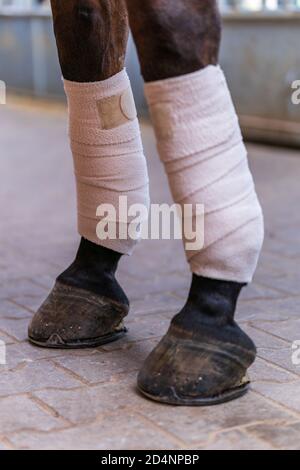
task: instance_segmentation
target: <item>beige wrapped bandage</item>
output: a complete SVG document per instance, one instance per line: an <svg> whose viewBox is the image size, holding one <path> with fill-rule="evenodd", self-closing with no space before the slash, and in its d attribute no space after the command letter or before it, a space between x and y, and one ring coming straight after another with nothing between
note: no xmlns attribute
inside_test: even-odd
<svg viewBox="0 0 300 470"><path fill-rule="evenodd" d="M229 280L243 283L251 281L256 267L263 240L263 220L261 208L257 198L253 181L248 165L246 149L243 142L237 117L223 72L219 66L210 66L200 71L179 77L145 84L145 89L157 138L158 150L168 175L171 190L176 203L185 204L203 204L205 208L205 217L204 248L199 251L187 251L187 257L193 273L214 279Z"/></svg>
<svg viewBox="0 0 300 470"><path fill-rule="evenodd" d="M149 205L148 177L146 161L144 156L136 110L129 80L125 70L105 81L88 83L80 83L63 80L68 100L69 114L69 133L74 161L77 188L78 228L80 235L93 242L124 254L130 254L137 241L129 236L124 237L124 231L128 235L127 227L130 222L127 218L127 213L122 213L118 210L120 197L126 197L128 206L135 204ZM99 239L99 206L103 207L108 204L116 209L116 219L109 221L116 225L116 238ZM119 236L119 228L122 228L123 237Z"/></svg>

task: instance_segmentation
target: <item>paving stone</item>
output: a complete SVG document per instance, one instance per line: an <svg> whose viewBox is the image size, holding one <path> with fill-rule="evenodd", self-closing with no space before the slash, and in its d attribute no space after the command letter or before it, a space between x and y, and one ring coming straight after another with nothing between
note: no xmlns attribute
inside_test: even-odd
<svg viewBox="0 0 300 470"><path fill-rule="evenodd" d="M10 150L0 160L0 206L1 218L7 229L0 232L0 339L7 343L7 366L0 366L0 425L8 429L0 432L0 449L9 447L10 440L18 448L65 448L118 449L143 448L160 449L193 447L201 449L247 449L296 448L299 443L299 414L299 386L300 366L292 363L292 341L298 338L300 311L299 231L300 213L294 201L299 198L299 180L300 160L298 151L254 145L248 146L258 192L263 203L266 222L266 241L253 284L244 290L238 306L237 319L257 344L259 357L250 370L254 390L241 400L211 408L174 408L146 400L136 391L136 374L143 361L166 330L170 320L184 304L191 278L181 241L149 240L140 243L132 257L123 257L118 271L119 279L131 299L131 312L127 320L129 334L119 342L99 348L80 351L57 351L34 348L27 343L27 329L30 318L48 294L57 276L74 258L80 238L76 233L75 189L70 151L66 134L66 114L43 107L15 107L8 105L0 109L1 136L0 145ZM158 203L171 201L167 180L155 149L153 130L147 121L142 126L145 149L149 159L152 201ZM75 423L67 429L58 430L65 420ZM47 140L56 142L55 146L44 146ZM10 183L12 173L17 192ZM24 167L24 148L28 150ZM18 130L18 140L14 139L16 126ZM46 221L37 226L36 220Z"/></svg>
<svg viewBox="0 0 300 470"><path fill-rule="evenodd" d="M40 296L31 296L27 295L15 296L13 297L13 301L18 305L27 309L32 314L33 314L37 311L40 306L44 301L48 294L49 293L45 290Z"/></svg>
<svg viewBox="0 0 300 470"><path fill-rule="evenodd" d="M129 278L122 279L122 277L118 275L118 280L122 286L126 293L130 301L130 302L143 299L144 297L149 295L158 293L163 291L163 288L158 286L158 290L149 282L140 281Z"/></svg>
<svg viewBox="0 0 300 470"><path fill-rule="evenodd" d="M122 276L117 276L128 297L131 301L140 300L146 296L156 294L167 292L171 292L177 290L184 290L187 294L190 282L190 277L185 279L175 275L168 275L163 278L157 276L152 278L151 281L142 281L133 279L126 277L122 280Z"/></svg>
<svg viewBox="0 0 300 470"><path fill-rule="evenodd" d="M248 428L248 432L257 437L264 440L272 445L278 449L287 450L300 450L300 441L299 437L300 433L300 422L296 423L283 426L273 426L267 423L262 423L258 425Z"/></svg>
<svg viewBox="0 0 300 470"><path fill-rule="evenodd" d="M32 312L25 308L21 307L13 302L9 300L2 300L0 304L0 314L1 318L19 319L23 318L30 319L32 315Z"/></svg>
<svg viewBox="0 0 300 470"><path fill-rule="evenodd" d="M1 287L0 294L1 298L14 298L15 296L19 296L23 295L28 296L37 296L45 294L44 289L31 281L27 279L17 279L12 282L8 281Z"/></svg>
<svg viewBox="0 0 300 470"><path fill-rule="evenodd" d="M288 343L284 340L276 337L264 331L262 331L247 324L243 324L242 327L245 332L249 335L256 344L257 348L270 349L280 349L288 347Z"/></svg>
<svg viewBox="0 0 300 470"><path fill-rule="evenodd" d="M297 297L293 296L295 297L286 298L283 300L276 301L273 303L271 308L270 308L273 313L278 311L282 313L285 318L281 318L283 319L288 318L299 318L300 314L300 296Z"/></svg>
<svg viewBox="0 0 300 470"><path fill-rule="evenodd" d="M145 340L144 342L138 343L134 343L125 349L110 351L100 351L92 356L80 357L74 357L70 356L56 359L55 362L78 375L90 383L98 383L108 381L113 379L115 375L122 373L128 373L134 371L139 370L142 364L148 355L157 343L157 341Z"/></svg>
<svg viewBox="0 0 300 470"><path fill-rule="evenodd" d="M286 297L288 298L269 300L263 299L256 301L239 302L237 313L237 317L239 321L279 321L291 318L299 318L300 314L300 297Z"/></svg>
<svg viewBox="0 0 300 470"><path fill-rule="evenodd" d="M263 250L255 273L253 281L258 284L264 283L267 277L268 278L279 278L283 276L283 273L281 269L280 270L280 265L277 266L277 270L276 268L273 264L268 262L268 257L269 253L268 253L264 250Z"/></svg>
<svg viewBox="0 0 300 470"><path fill-rule="evenodd" d="M0 413L1 417L0 434L8 434L14 432L18 432L27 429L43 431L48 431L65 426L65 422L58 417L55 417L46 412L32 400L26 396L20 395L22 396L9 397L0 399Z"/></svg>
<svg viewBox="0 0 300 470"><path fill-rule="evenodd" d="M299 293L300 278L298 274L297 276L289 274L289 275L278 278L267 278L264 282L266 286L268 286L273 289L277 289L280 293L280 291L285 292L289 294L293 294L298 295Z"/></svg>
<svg viewBox="0 0 300 470"><path fill-rule="evenodd" d="M6 334L2 331L0 329L0 341L4 341L6 345L15 343L16 341L16 339Z"/></svg>
<svg viewBox="0 0 300 470"><path fill-rule="evenodd" d="M236 313L235 317L237 322L244 322L253 320L258 318L262 320L268 320L271 316L270 312L266 310L261 300L257 301L242 301L238 302Z"/></svg>
<svg viewBox="0 0 300 470"><path fill-rule="evenodd" d="M71 356L73 357L84 356L93 354L93 350L67 350L49 349L36 347L26 342L20 343L8 344L6 349L7 363L4 370L10 370L20 366L27 363L31 363L43 359L49 359L54 358L67 357Z"/></svg>
<svg viewBox="0 0 300 470"><path fill-rule="evenodd" d="M186 441L189 446L194 442L209 441L211 434L217 431L223 431L232 427L247 426L254 422L275 421L291 421L292 415L285 411L278 408L271 403L255 394L251 392L237 401L214 407L213 412L211 408L183 408L176 409L176 413L172 412L166 407L155 408L145 405L141 406L141 413L161 427L170 430L179 438Z"/></svg>
<svg viewBox="0 0 300 470"><path fill-rule="evenodd" d="M170 319L166 318L161 315L155 314L157 315L144 315L141 319L139 318L134 319L134 321L129 322L125 323L129 330L125 337L118 341L102 346L101 350L110 351L124 348L126 349L130 347L132 343L139 342L144 342L144 341L152 338L156 338L160 339L167 331L170 324Z"/></svg>
<svg viewBox="0 0 300 470"><path fill-rule="evenodd" d="M292 259L286 258L275 253L271 253L263 250L261 257L259 267L260 265L263 269L264 265L266 270L266 277L260 280L265 283L267 279L273 278L282 279L287 276L297 276L299 271L299 262L296 257Z"/></svg>
<svg viewBox="0 0 300 470"><path fill-rule="evenodd" d="M141 315L146 315L147 318L153 314L163 312L169 316L170 320L174 315L174 314L180 311L184 304L184 302L173 295L165 293L154 295L149 295L140 300L136 300L131 302L131 310L128 319L130 321L141 317Z"/></svg>
<svg viewBox="0 0 300 470"><path fill-rule="evenodd" d="M257 321L253 324L265 331L283 339L291 343L297 340L300 340L300 315L298 319L292 319L276 322L265 322Z"/></svg>
<svg viewBox="0 0 300 470"><path fill-rule="evenodd" d="M179 445L172 437L145 422L138 416L131 414L122 413L122 415L112 415L103 417L99 422L89 426L79 427L53 433L36 433L32 432L26 433L22 432L15 435L11 436L11 440L18 449L67 450L157 450L179 449Z"/></svg>
<svg viewBox="0 0 300 470"><path fill-rule="evenodd" d="M2 443L0 441L0 450L8 450L6 446Z"/></svg>
<svg viewBox="0 0 300 470"><path fill-rule="evenodd" d="M174 274L178 275L182 274L186 277L190 278L189 270L185 258L181 242L177 243L171 240L171 247L168 247L164 241L143 241L137 248L133 255L129 258L123 258L120 263L120 266L118 270L118 277L123 279L129 277L136 280L151 282L153 278L159 275L170 275ZM149 250L150 256L144 259L145 250ZM141 263L141 257L143 258L143 262ZM176 256L174 256L174 252L176 252ZM160 255L163 251L163 256Z"/></svg>
<svg viewBox="0 0 300 470"><path fill-rule="evenodd" d="M258 357L254 363L249 370L249 374L251 379L252 384L260 383L262 382L267 384L266 387L270 383L276 383L280 384L294 383L297 381L298 377L294 374L277 366L272 365L266 361L261 359ZM281 384L282 389L285 389L285 385L284 388Z"/></svg>
<svg viewBox="0 0 300 470"><path fill-rule="evenodd" d="M294 245L298 247L299 249L299 232L298 228L295 224L290 222L291 223L287 224L281 228L276 239L276 241L280 242L285 243L290 246ZM299 215L297 220L299 221ZM294 254L292 258L294 259Z"/></svg>
<svg viewBox="0 0 300 470"><path fill-rule="evenodd" d="M36 392L34 395L53 408L62 416L66 419L76 424L86 424L94 421L99 417L106 413L111 413L119 410L121 414L127 408L132 410L141 408L145 403L144 398L137 392L136 385L136 380L137 372L132 373L123 374L111 382L90 387L83 386L76 390L47 390ZM161 405L149 402L147 404L155 408Z"/></svg>
<svg viewBox="0 0 300 470"><path fill-rule="evenodd" d="M1 330L5 333L19 341L23 341L27 340L27 336L28 326L30 321L31 320L26 318L24 319L17 319L1 318Z"/></svg>
<svg viewBox="0 0 300 470"><path fill-rule="evenodd" d="M266 397L271 399L279 403L283 406L294 410L300 413L300 381L292 383L285 383L284 387L277 383L273 383L269 384L265 383L259 383L255 384L255 389Z"/></svg>
<svg viewBox="0 0 300 470"><path fill-rule="evenodd" d="M258 450L273 450L273 447L266 442L264 442L258 438L249 434L243 430L234 430L218 434L212 438L210 442L203 445L196 446L198 450Z"/></svg>
<svg viewBox="0 0 300 470"><path fill-rule="evenodd" d="M280 349L268 349L260 348L258 352L258 356L269 362L279 366L286 370L291 372L297 375L300 375L300 365L293 364L292 356L295 351L292 350L292 346Z"/></svg>
<svg viewBox="0 0 300 470"><path fill-rule="evenodd" d="M47 388L61 388L65 389L78 387L81 383L63 371L58 369L52 364L46 361L39 361L41 362L23 363L21 367L16 370L6 371L0 368L0 396L5 396L29 392L36 390Z"/></svg>
<svg viewBox="0 0 300 470"><path fill-rule="evenodd" d="M163 415L163 419L167 419L168 414L173 414L172 409L154 402L147 401L136 391L136 373L129 376L123 376L112 383L106 383L92 387L81 387L80 389L71 391L63 390L42 391L34 393L36 396L53 408L63 417L77 424L92 422L104 413L119 410L121 414L126 408L145 414L150 417ZM199 435L199 429L197 432L195 428L198 416L193 421L188 409L186 409L184 415L188 414L190 422L186 423L186 427L190 427L192 422L196 440ZM261 420L260 414L257 410L253 409L253 420ZM207 419L208 413L199 413L201 419ZM269 372L266 377L267 380L274 380L274 375L270 377ZM204 426L203 421L200 421L200 430ZM203 434L205 442L207 439L206 434ZM222 413L221 407L218 407L219 413ZM282 380L288 378L281 375ZM253 379L253 370L250 375ZM257 389L255 381L254 383L255 389ZM262 403L259 398L258 404ZM292 376L288 376L289 381ZM88 408L85 403L89 403ZM165 421L162 426L165 427ZM250 403L254 403L253 399Z"/></svg>
<svg viewBox="0 0 300 470"><path fill-rule="evenodd" d="M55 275L52 275L44 273L39 273L39 274L35 280L34 281L36 284L40 286L46 290L46 292L50 291L53 287L55 282Z"/></svg>
<svg viewBox="0 0 300 470"><path fill-rule="evenodd" d="M240 301L251 300L255 300L263 298L264 299L271 299L278 298L282 297L282 293L275 289L254 283L253 283L243 289L240 297Z"/></svg>
<svg viewBox="0 0 300 470"><path fill-rule="evenodd" d="M265 240L265 249L271 252L276 254L285 256L289 258L300 256L300 248L298 244L296 243L288 243L287 240L281 240L277 238L275 239L271 239L267 240L267 243Z"/></svg>

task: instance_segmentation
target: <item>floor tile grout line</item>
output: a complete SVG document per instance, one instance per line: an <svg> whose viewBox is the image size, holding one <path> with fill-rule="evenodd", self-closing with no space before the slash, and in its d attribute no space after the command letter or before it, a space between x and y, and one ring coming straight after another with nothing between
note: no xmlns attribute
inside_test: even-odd
<svg viewBox="0 0 300 470"><path fill-rule="evenodd" d="M258 425L267 423L274 424L279 424L286 423L286 420L278 419L273 419L271 420L260 420L254 421L250 423L246 423L241 425L231 426L227 428L218 429L209 433L208 439L203 441L195 441L195 444L193 443L196 447L203 446L201 447L207 446L209 442L214 442L216 439L220 434L229 433L236 430L240 431L244 431L245 430L249 427L254 425Z"/></svg>
<svg viewBox="0 0 300 470"><path fill-rule="evenodd" d="M248 426L250 427L244 429L243 432L247 438L249 436L254 438L259 441L264 445L266 445L269 447L271 447L271 450L280 450L280 447L275 446L275 445L266 439L262 438L261 436L257 436L256 434L251 432L251 426Z"/></svg>
<svg viewBox="0 0 300 470"><path fill-rule="evenodd" d="M298 295L288 291L287 290L271 286L260 281L259 285L263 287L265 287L279 293L284 295L287 296L292 295L290 296Z"/></svg>
<svg viewBox="0 0 300 470"><path fill-rule="evenodd" d="M266 301L270 302L275 301L283 301L289 299L289 298L298 297L298 295L286 294L286 295L278 297L273 297L263 296L247 298L241 298L239 301L239 303L244 303L244 304L252 302L262 301Z"/></svg>
<svg viewBox="0 0 300 470"><path fill-rule="evenodd" d="M175 442L184 449L187 446L185 441L182 440L175 435L159 425L149 418L141 413L140 411L134 411L133 413L146 423L150 424L153 428L158 430L162 433L167 437Z"/></svg>
<svg viewBox="0 0 300 470"><path fill-rule="evenodd" d="M272 446L276 450L287 450L283 448L284 447L274 445L268 441L268 440L261 437L262 436L257 436L251 429L252 426L248 426L250 427L246 429L247 434L256 438L262 440ZM288 422L283 425L287 426L291 426L291 425L299 423L300 425L300 421L296 420L294 421ZM262 423L265 424L269 424L267 423Z"/></svg>
<svg viewBox="0 0 300 470"><path fill-rule="evenodd" d="M23 309L29 312L31 315L36 313L36 311L35 310L30 308L31 307L28 307L21 302L19 302L14 299L10 299L10 302L14 304L14 305ZM22 318L19 319L22 320Z"/></svg>
<svg viewBox="0 0 300 470"><path fill-rule="evenodd" d="M3 334L3 336L7 336L9 338L13 341L15 342L10 344L19 344L20 342L17 338L10 334L5 332L5 330L0 329L0 335Z"/></svg>
<svg viewBox="0 0 300 470"><path fill-rule="evenodd" d="M56 419L58 419L62 421L66 424L71 426L75 424L63 416L61 416L59 412L53 407L34 394L34 392L30 392L32 393L29 393L28 398L39 407L39 409Z"/></svg>
<svg viewBox="0 0 300 470"><path fill-rule="evenodd" d="M102 381L90 383L86 385L81 383L80 385L67 388L47 386L47 387L38 388L29 392L30 391L24 391L6 395L0 395L0 401L12 397L22 397L27 396L31 393L35 394L41 392L51 391L56 392L73 392L85 390L91 388L95 388L101 386L116 384L116 385L122 380L122 376L128 374L128 371L122 373L116 374L112 377L118 378L116 377L121 376L119 380L113 381L115 380L108 380L106 379ZM135 369L129 373L134 373L138 372L139 368Z"/></svg>
<svg viewBox="0 0 300 470"><path fill-rule="evenodd" d="M15 436L26 430L26 433L30 431L36 433L38 432L46 435L54 432L58 434L71 429L79 429L79 430L88 426L96 425L101 423L105 418L113 417L118 415L117 411L115 412L107 412L100 415L100 414L94 419L90 421L77 424L71 424L71 426L67 426L63 428L58 428L51 430L45 431L47 430L38 430L34 428L23 428L22 430L14 431L7 434L10 436ZM158 427L150 420L146 418L137 411L131 410L129 415L138 417L142 421L147 421L155 429L159 429L161 433L165 435L170 440L178 443L176 444L182 446L186 444L185 443L172 434L169 433L162 428Z"/></svg>
<svg viewBox="0 0 300 470"><path fill-rule="evenodd" d="M80 386L72 388L64 388L46 387L29 391L25 391L13 393L11 393L7 395L0 395L0 403L1 405L1 401L12 397L25 397L29 398L29 394L32 393L37 394L35 393L50 391L59 391L61 392L72 391L72 392L81 390L83 387L83 385Z"/></svg>
<svg viewBox="0 0 300 470"><path fill-rule="evenodd" d="M266 401L275 405L278 409L283 410L296 418L300 421L300 412L297 411L292 408L282 404L275 400L267 396L255 389L252 389L252 393L253 393L261 397Z"/></svg>
<svg viewBox="0 0 300 470"><path fill-rule="evenodd" d="M251 327L259 331L267 334L288 344L289 344L291 348L291 345L293 341L293 340L291 341L284 338L266 330L263 328L256 325L252 323L251 322Z"/></svg>
<svg viewBox="0 0 300 470"><path fill-rule="evenodd" d="M78 374L77 374L68 368L58 363L54 360L49 359L51 360L50 361L56 368L61 370L74 379L78 381L83 385L89 386L89 381L85 379L81 376Z"/></svg>
<svg viewBox="0 0 300 470"><path fill-rule="evenodd" d="M31 310L27 307L23 305L22 305L14 300L13 298L8 297L8 298L4 299L8 302L17 307L21 307L23 309L27 311L31 314L33 313L32 310Z"/></svg>
<svg viewBox="0 0 300 470"><path fill-rule="evenodd" d="M31 277L26 278L26 280L30 282L34 285L40 287L41 290L46 291L49 289L49 288L44 285L36 280L31 278ZM56 280L53 280L53 285L55 281Z"/></svg>
<svg viewBox="0 0 300 470"><path fill-rule="evenodd" d="M7 450L15 450L15 446L12 443L7 436L0 435L0 442L5 446Z"/></svg>
<svg viewBox="0 0 300 470"><path fill-rule="evenodd" d="M269 299L271 298L268 298L264 299L268 302L273 302L274 304L282 302L290 299L292 300L299 299L300 301L300 295L298 294L290 294L283 297L276 297ZM253 299L243 299L243 298L239 300L239 303L243 303L251 301L257 302ZM260 298L259 300L261 300Z"/></svg>
<svg viewBox="0 0 300 470"><path fill-rule="evenodd" d="M269 248L265 248L264 251L272 255L276 255L278 257L282 257L287 261L293 261L296 259L297 261L300 257L300 255L296 255L290 256L282 252L279 253ZM279 239L276 241L281 241L279 242L284 243L284 240ZM296 246L296 243L295 244Z"/></svg>
<svg viewBox="0 0 300 470"><path fill-rule="evenodd" d="M271 364L272 366L273 367L279 370L294 376L296 380L294 381L300 381L300 376L289 370L275 363L270 363L270 361L266 359L265 358L258 355L259 359L261 360L267 364ZM288 381L287 383L289 383Z"/></svg>
<svg viewBox="0 0 300 470"><path fill-rule="evenodd" d="M279 365L275 362L269 359L265 360L269 363L274 366L278 366ZM295 374L294 372L289 369L284 369L283 367L283 370L285 370L290 373ZM265 358L261 356L260 356L259 352L257 355L258 358L263 359ZM300 375L299 373L299 377L298 374L296 374L297 377L298 375L300 381Z"/></svg>

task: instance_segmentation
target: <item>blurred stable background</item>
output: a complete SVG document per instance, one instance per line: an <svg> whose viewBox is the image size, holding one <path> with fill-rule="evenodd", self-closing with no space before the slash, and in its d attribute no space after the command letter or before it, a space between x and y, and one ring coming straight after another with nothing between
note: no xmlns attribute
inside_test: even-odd
<svg viewBox="0 0 300 470"><path fill-rule="evenodd" d="M298 46L298 39L300 20L300 0L222 0L220 4L223 14L224 26L221 56L221 63L227 75L229 83L240 118L245 137L254 140L280 144L300 145L300 107L292 103L292 83L300 77L300 50ZM42 0L0 0L0 79L6 83L8 91L52 99L64 99L61 79L52 27L50 2ZM143 93L143 84L140 73L134 45L130 40L128 50L127 67L131 78L140 114L145 113L146 109Z"/></svg>

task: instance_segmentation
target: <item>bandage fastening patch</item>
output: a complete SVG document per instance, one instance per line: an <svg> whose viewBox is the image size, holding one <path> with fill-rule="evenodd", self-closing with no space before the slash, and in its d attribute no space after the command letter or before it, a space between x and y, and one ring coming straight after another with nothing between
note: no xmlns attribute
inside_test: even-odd
<svg viewBox="0 0 300 470"><path fill-rule="evenodd" d="M134 121L137 117L137 113L133 95L132 91L129 86L125 91L120 94L105 98L97 101L97 106L99 113L101 124L102 129L106 130L113 129L127 123L129 121Z"/></svg>

